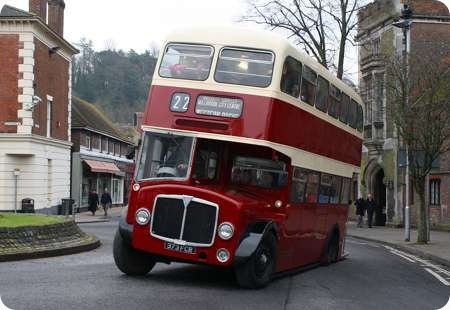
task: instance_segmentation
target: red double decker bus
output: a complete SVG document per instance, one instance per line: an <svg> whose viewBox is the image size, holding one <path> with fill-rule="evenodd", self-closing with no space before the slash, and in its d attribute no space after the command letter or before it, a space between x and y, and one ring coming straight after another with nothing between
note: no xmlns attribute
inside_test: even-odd
<svg viewBox="0 0 450 310"><path fill-rule="evenodd" d="M183 30L168 37L157 64L143 121L143 133L127 213L120 222L114 241L114 256L117 267L127 275L143 275L149 272L157 262L186 262L234 268L238 283L244 287L256 288L266 285L274 274L317 263L328 264L343 258L345 230L352 177L359 172L361 156L363 115L360 98L354 91L309 57L299 52L287 41L271 33L236 29L207 29Z"/></svg>

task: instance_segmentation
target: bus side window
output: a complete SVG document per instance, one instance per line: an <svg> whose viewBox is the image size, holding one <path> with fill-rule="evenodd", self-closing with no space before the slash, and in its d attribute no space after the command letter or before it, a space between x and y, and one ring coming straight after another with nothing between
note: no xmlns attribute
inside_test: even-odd
<svg viewBox="0 0 450 310"><path fill-rule="evenodd" d="M300 87L300 80L302 72L302 64L293 58L288 56L285 61L283 68L282 77L280 85L281 91L294 97L297 98L299 97Z"/></svg>
<svg viewBox="0 0 450 310"><path fill-rule="evenodd" d="M332 176L331 184L330 199L330 203L334 204L338 204L339 202L340 195L341 191L342 178L338 176Z"/></svg>
<svg viewBox="0 0 450 310"><path fill-rule="evenodd" d="M329 84L328 81L321 76L319 76L318 79L317 91L315 104L318 109L323 112L326 112L328 107Z"/></svg>
<svg viewBox="0 0 450 310"><path fill-rule="evenodd" d="M348 204L348 203L350 199L350 185L351 179L347 178L343 178L341 194L341 204Z"/></svg>
<svg viewBox="0 0 450 310"><path fill-rule="evenodd" d="M331 116L338 119L340 110L342 94L340 90L336 87L333 85L331 85L330 88L329 104L328 113Z"/></svg>
<svg viewBox="0 0 450 310"><path fill-rule="evenodd" d="M331 190L331 180L332 176L328 174L322 173L321 176L320 186L319 193L319 203L329 203L330 194Z"/></svg>
<svg viewBox="0 0 450 310"><path fill-rule="evenodd" d="M350 104L350 98L347 94L343 93L342 92L342 97L341 108L339 118L340 121L346 124L348 124L349 120Z"/></svg>
<svg viewBox="0 0 450 310"><path fill-rule="evenodd" d="M349 124L352 128L356 129L357 127L357 107L358 105L355 100L351 100L349 115Z"/></svg>
<svg viewBox="0 0 450 310"><path fill-rule="evenodd" d="M363 130L363 110L361 106L362 105L357 104L357 128L359 132L362 132Z"/></svg>
<svg viewBox="0 0 450 310"><path fill-rule="evenodd" d="M303 70L301 88L301 100L311 105L314 105L315 93L317 78L317 74L310 68L306 66L305 66Z"/></svg>
<svg viewBox="0 0 450 310"><path fill-rule="evenodd" d="M317 201L318 192L319 186L319 173L310 171L311 172L308 172L306 189L305 200L308 203L316 203Z"/></svg>
<svg viewBox="0 0 450 310"><path fill-rule="evenodd" d="M307 181L307 173L305 170L298 168L294 168L292 180L292 182L290 194L290 201L294 203L303 203L305 199L305 189Z"/></svg>

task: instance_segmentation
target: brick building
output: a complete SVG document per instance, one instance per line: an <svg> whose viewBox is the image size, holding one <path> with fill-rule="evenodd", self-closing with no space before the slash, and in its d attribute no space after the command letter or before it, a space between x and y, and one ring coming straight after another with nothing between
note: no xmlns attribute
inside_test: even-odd
<svg viewBox="0 0 450 310"><path fill-rule="evenodd" d="M134 145L105 115L93 105L78 98L72 98L72 139L73 143L72 154L72 197L82 210L86 210L88 206L88 198L90 191L95 190L100 197L106 187L110 193L114 205L122 205L127 203L128 194L132 176L134 172L134 161L126 158L127 153Z"/></svg>
<svg viewBox="0 0 450 310"><path fill-rule="evenodd" d="M378 207L375 214L380 225L386 217L388 223L397 224L403 224L406 193L405 166L405 153L404 148L398 138L394 124L387 112L389 104L385 87L386 70L383 58L396 55L401 56L404 50L403 35L403 30L391 25L400 15L403 4L408 4L412 10L412 24L407 33L407 50L410 55L421 52L433 45L450 42L450 17L449 10L442 2L435 0L375 0L359 12L359 26L357 38L359 45L359 78L360 90L365 106L364 137L360 192L364 196L369 192L374 194ZM433 223L445 222L450 220L450 214L448 210L450 206L449 188L450 184L450 154L444 154L430 174L428 185L429 189L427 200ZM416 222L417 214L414 205L414 201L419 201L411 189L410 196L410 204L412 208L412 222Z"/></svg>
<svg viewBox="0 0 450 310"><path fill-rule="evenodd" d="M16 205L20 211L20 201L24 198L33 198L37 212L55 212L62 199L70 197L70 160L71 138L70 125L71 115L71 57L79 51L63 38L64 16L65 4L63 0L29 0L30 13L7 5L2 8L0 14L0 211L13 210ZM17 188L14 180L17 176Z"/></svg>

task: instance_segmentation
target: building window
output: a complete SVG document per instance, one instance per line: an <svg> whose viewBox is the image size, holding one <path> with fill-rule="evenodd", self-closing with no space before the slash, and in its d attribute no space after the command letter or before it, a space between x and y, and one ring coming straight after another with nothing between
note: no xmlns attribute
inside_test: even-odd
<svg viewBox="0 0 450 310"><path fill-rule="evenodd" d="M112 140L108 140L108 153L110 154L114 154L114 142Z"/></svg>
<svg viewBox="0 0 450 310"><path fill-rule="evenodd" d="M47 121L46 125L47 131L46 133L47 137L51 137L52 135L52 113L53 97L49 96L47 96Z"/></svg>
<svg viewBox="0 0 450 310"><path fill-rule="evenodd" d="M91 149L91 136L90 132L87 132L85 135L85 144L86 148Z"/></svg>
<svg viewBox="0 0 450 310"><path fill-rule="evenodd" d="M436 180L430 180L429 188L430 194L429 193L430 199L430 204L433 205L440 205L440 180L438 179L434 179Z"/></svg>
<svg viewBox="0 0 450 310"><path fill-rule="evenodd" d="M380 53L380 38L375 38L377 39L373 40L372 45L372 52L373 56L378 56Z"/></svg>
<svg viewBox="0 0 450 310"><path fill-rule="evenodd" d="M98 152L100 152L100 146L101 142L100 140L100 136L96 134L93 134L91 139L91 143L92 149Z"/></svg>
<svg viewBox="0 0 450 310"><path fill-rule="evenodd" d="M122 204L123 202L123 193L124 181L123 179L119 179L113 178L112 181L112 186L111 193L112 203L115 204Z"/></svg>

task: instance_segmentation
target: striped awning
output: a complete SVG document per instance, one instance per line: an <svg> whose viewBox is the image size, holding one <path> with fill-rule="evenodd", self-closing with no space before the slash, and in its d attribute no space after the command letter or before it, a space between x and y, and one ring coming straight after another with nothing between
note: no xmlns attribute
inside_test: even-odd
<svg viewBox="0 0 450 310"><path fill-rule="evenodd" d="M114 174L121 173L121 171L116 165L116 164L109 162L105 162L93 160L84 160L84 161L90 168L92 172L105 173L109 173Z"/></svg>

